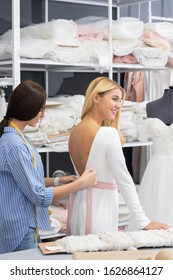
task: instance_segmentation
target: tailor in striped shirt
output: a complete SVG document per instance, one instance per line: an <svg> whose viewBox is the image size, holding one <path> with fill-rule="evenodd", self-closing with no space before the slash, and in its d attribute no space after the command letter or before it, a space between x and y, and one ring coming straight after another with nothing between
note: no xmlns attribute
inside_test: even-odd
<svg viewBox="0 0 173 280"><path fill-rule="evenodd" d="M33 157L28 145L23 140L15 128L9 126L4 128L4 132L0 138L0 253L12 252L20 243L28 231L29 227L45 229L50 229L50 222L48 212L48 207L51 204L54 193L54 188L52 187L46 188L44 181L44 172L41 158L37 151L32 145L27 137L27 140L31 145L35 155L37 163L36 168L34 168Z"/></svg>

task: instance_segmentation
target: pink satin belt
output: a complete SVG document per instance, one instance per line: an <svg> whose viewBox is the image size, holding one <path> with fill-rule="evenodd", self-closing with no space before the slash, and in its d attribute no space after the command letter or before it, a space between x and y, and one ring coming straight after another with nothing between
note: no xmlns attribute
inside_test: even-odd
<svg viewBox="0 0 173 280"><path fill-rule="evenodd" d="M111 190L118 190L118 188L116 184L102 182L98 182L97 184L89 188L87 188L87 199L86 204L87 202L86 215L86 220L85 233L86 235L91 233L92 221L92 188L106 189ZM74 201L75 193L71 193L69 198L68 209L67 227L67 235L70 235L71 233L71 227L70 225L71 221L71 217L73 205Z"/></svg>

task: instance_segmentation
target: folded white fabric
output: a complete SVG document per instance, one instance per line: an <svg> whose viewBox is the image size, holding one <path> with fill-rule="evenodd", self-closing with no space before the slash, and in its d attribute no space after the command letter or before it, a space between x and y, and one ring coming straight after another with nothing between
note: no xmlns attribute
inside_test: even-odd
<svg viewBox="0 0 173 280"><path fill-rule="evenodd" d="M7 48L8 48L10 43L7 41L0 40L0 60L5 60L11 58L11 55L7 52Z"/></svg>
<svg viewBox="0 0 173 280"><path fill-rule="evenodd" d="M30 58L46 58L47 53L49 53L54 47L54 42L50 39L45 39L30 37L29 36L27 37L21 38L20 43L20 55L21 57ZM12 47L12 45L11 41L8 45L7 50L8 53L12 54L13 51Z"/></svg>
<svg viewBox="0 0 173 280"><path fill-rule="evenodd" d="M154 39L156 38L144 38L142 39L145 44L152 47L156 47L162 49L165 54L169 54L170 50L170 44L166 41L160 38Z"/></svg>
<svg viewBox="0 0 173 280"><path fill-rule="evenodd" d="M47 141L48 141L46 133L45 133L39 129L38 131L34 132L27 132L26 134L30 139L31 143L36 147L39 148L46 145Z"/></svg>
<svg viewBox="0 0 173 280"><path fill-rule="evenodd" d="M62 252L72 253L76 251L82 252L91 251L117 251L126 250L132 247L136 248L159 247L173 247L173 228L171 228L167 230L148 230L150 231L143 230L131 232L100 232L97 234L92 234L80 236L71 236L65 237L61 239L56 240L56 245L61 248Z"/></svg>
<svg viewBox="0 0 173 280"><path fill-rule="evenodd" d="M61 96L57 97L49 98L47 104L44 119L43 117L40 123L40 128L47 136L47 143L50 147L50 144L57 149L62 146L64 147L62 148L67 150L67 143L70 131L71 128L77 123L79 118L80 118L83 104L84 100L84 96L82 95L76 95L72 96Z"/></svg>
<svg viewBox="0 0 173 280"><path fill-rule="evenodd" d="M68 48L64 47L64 52L63 49L63 45L61 49L56 47L48 54L48 58L50 58L56 61L69 63L70 64L82 63L84 64L88 63L90 64L94 64L93 67L94 67L100 72L105 71L103 70L108 70L110 63L108 44L107 42L102 40L98 41L93 41L88 40L81 42L81 43L80 47L75 48L75 47Z"/></svg>
<svg viewBox="0 0 173 280"><path fill-rule="evenodd" d="M120 40L113 40L113 54L119 56L127 55L131 53L132 53L132 52L137 45L138 44L138 40L136 39L126 39L122 40L118 39Z"/></svg>
<svg viewBox="0 0 173 280"><path fill-rule="evenodd" d="M149 47L138 47L134 49L133 54L136 58L138 62L139 63L147 67L155 67L153 68L159 67L163 67L167 64L168 58L168 57L164 52L163 54L163 50L159 48Z"/></svg>
<svg viewBox="0 0 173 280"><path fill-rule="evenodd" d="M167 22L156 22L152 23L147 23L144 25L144 29L152 30L153 31L157 33L164 38L167 38L165 39L169 40L173 39L173 23Z"/></svg>
<svg viewBox="0 0 173 280"><path fill-rule="evenodd" d="M54 134L53 132L56 131L56 134L58 130L59 131L66 130L72 128L75 124L74 118L74 114L70 111L72 110L67 110L69 109L68 107L66 112L65 109L60 108L55 106L54 108L47 108L46 111L45 116L43 121L41 122L40 127L43 131L48 133L48 134L52 132L52 134Z"/></svg>

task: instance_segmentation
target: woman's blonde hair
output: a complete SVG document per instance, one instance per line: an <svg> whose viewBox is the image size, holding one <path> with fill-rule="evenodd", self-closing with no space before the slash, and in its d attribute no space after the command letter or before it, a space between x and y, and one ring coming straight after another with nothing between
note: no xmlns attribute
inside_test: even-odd
<svg viewBox="0 0 173 280"><path fill-rule="evenodd" d="M84 104L83 107L81 117L81 119L83 119L87 113L87 112L91 110L93 106L93 97L95 93L102 94L103 94L113 89L119 89L122 93L122 100L126 99L125 98L125 90L116 82L106 77L99 77L95 79L89 84L89 85L86 91ZM119 126L120 110L119 110L116 115L115 120L104 120L102 124L102 126L110 126L114 127L118 130L120 138L121 143L123 144L125 143L125 139L124 138L121 134L119 130Z"/></svg>

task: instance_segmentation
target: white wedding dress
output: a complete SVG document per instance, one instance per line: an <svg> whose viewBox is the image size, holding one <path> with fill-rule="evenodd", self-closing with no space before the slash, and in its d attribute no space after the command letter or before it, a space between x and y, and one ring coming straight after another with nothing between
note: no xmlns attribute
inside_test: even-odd
<svg viewBox="0 0 173 280"><path fill-rule="evenodd" d="M169 224L171 226L173 226L173 123L169 126L165 125L160 119L154 118L147 118L144 122L140 136L139 140L143 141L147 141L148 137L152 137L153 142L152 151L152 155L149 161L145 171L139 188L138 195L144 210L146 214L150 219L154 221L158 221Z"/></svg>
<svg viewBox="0 0 173 280"><path fill-rule="evenodd" d="M118 211L119 213L118 188L121 193L131 213L131 217L134 219L138 229L142 229L150 222L143 211L139 201L133 181L127 169L119 137L117 130L111 127L101 127L94 138L90 151L86 165L86 169L95 168L98 179L98 185L91 188L86 188L78 190L76 193L71 195L69 206L67 226L67 234L75 235L94 234L100 231L112 231L114 232L118 230Z"/></svg>

